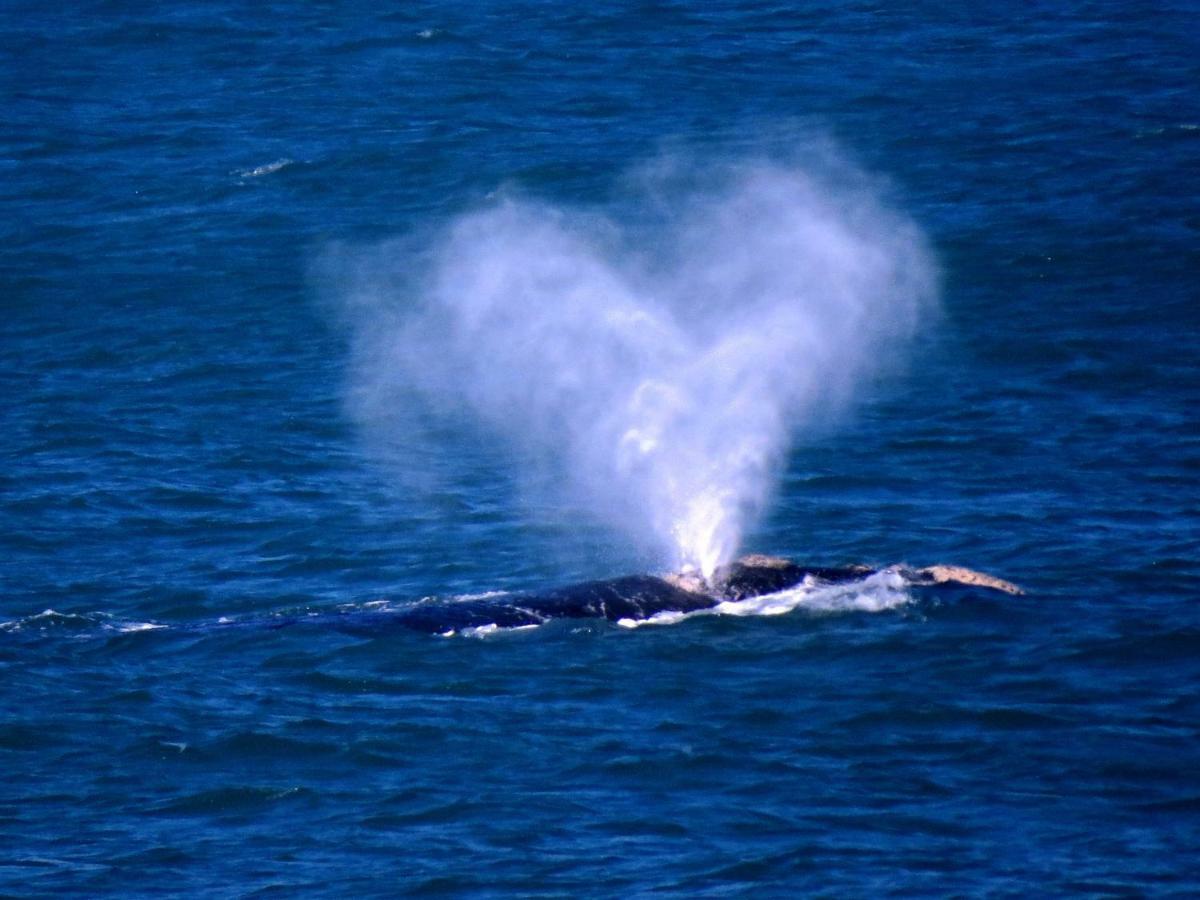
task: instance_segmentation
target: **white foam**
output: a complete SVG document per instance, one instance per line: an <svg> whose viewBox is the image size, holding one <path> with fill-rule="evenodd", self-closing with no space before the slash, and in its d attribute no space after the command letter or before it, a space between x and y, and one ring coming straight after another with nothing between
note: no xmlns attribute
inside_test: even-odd
<svg viewBox="0 0 1200 900"><path fill-rule="evenodd" d="M645 619L620 618L617 622L618 626L626 628L636 628L646 624L665 625L675 624L691 616L699 613L706 614L712 614L712 609L688 613L677 611L666 611L658 613Z"/></svg>
<svg viewBox="0 0 1200 900"><path fill-rule="evenodd" d="M771 616L784 615L799 609L814 613L866 612L877 613L899 608L914 601L908 590L908 583L897 570L886 569L857 581L840 584L828 584L809 579L804 583L786 590L735 601L724 601L711 608L689 612L668 611L640 620L625 618L617 621L620 627L635 628L647 625L671 625L694 617L718 615L741 616Z"/></svg>

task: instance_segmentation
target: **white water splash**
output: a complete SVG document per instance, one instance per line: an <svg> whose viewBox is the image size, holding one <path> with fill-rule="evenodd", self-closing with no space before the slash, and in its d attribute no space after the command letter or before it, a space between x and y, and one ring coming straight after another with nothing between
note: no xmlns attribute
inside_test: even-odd
<svg viewBox="0 0 1200 900"><path fill-rule="evenodd" d="M707 576L736 556L743 534L768 502L793 439L828 427L866 381L896 359L934 303L936 278L924 239L914 224L885 205L862 174L827 159L805 166L753 162L710 166L661 162L628 182L636 187L608 214L505 196L454 221L426 247L400 241L373 252L331 254L329 272L354 336L351 409L365 427L402 434L411 447L418 417L406 414L413 397L442 413L468 412L491 434L516 449L544 481L551 472L561 505L584 506L673 569L692 565Z"/></svg>
<svg viewBox="0 0 1200 900"><path fill-rule="evenodd" d="M914 602L908 590L909 583L898 571L889 569L878 572L858 581L830 585L811 580L794 588L737 601L725 601L711 608L690 612L663 612L643 620L621 619L617 624L628 629L649 625L667 625L702 616L720 615L743 616L771 616L788 614L800 609L811 613L882 612L899 608Z"/></svg>

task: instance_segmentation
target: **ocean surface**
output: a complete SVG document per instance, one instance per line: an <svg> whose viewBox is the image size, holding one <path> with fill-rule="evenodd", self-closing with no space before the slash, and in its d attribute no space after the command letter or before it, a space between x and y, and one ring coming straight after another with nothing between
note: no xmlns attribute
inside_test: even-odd
<svg viewBox="0 0 1200 900"><path fill-rule="evenodd" d="M0 888L2 896L471 897L1196 896L1200 880L1200 36L1192 2L1072 2L1053 4L652 2L630 3L34 3L10 0L0 12ZM761 514L750 519L740 547L820 565L956 562L1018 582L1026 595L881 587L757 615L707 615L633 628L593 619L454 637L340 626L413 604L659 570L669 561L571 492L534 484L543 470L447 398L435 424L381 427L361 403L362 335L389 331L355 304L351 272L388 260L371 288L392 316L421 303L422 240L507 196L633 229L651 201L627 187L633 174L669 157L688 179L742 159L800 166L797 148L821 146L871 182L879 202L919 230L937 273L936 297L891 365L859 378L838 416L796 418Z"/></svg>

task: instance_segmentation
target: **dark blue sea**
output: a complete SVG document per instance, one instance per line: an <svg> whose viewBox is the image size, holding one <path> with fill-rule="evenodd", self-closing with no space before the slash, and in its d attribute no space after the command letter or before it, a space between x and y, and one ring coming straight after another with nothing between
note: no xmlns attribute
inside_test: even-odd
<svg viewBox="0 0 1200 900"><path fill-rule="evenodd" d="M1191 2L943 3L616 2L47 4L10 0L0 12L0 887L2 896L392 897L1197 896L1200 883L1200 31ZM700 484L735 485L737 551L779 554L811 565L958 563L1017 582L1026 593L861 586L838 598L625 626L599 618L434 636L387 624L406 610L671 568L669 511ZM629 407L649 417L617 463L602 439Z"/></svg>

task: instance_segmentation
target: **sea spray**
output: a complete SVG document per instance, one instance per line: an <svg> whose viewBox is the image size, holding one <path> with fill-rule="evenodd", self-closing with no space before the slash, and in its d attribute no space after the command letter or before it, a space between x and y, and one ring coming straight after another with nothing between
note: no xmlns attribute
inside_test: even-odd
<svg viewBox="0 0 1200 900"><path fill-rule="evenodd" d="M342 249L326 262L353 334L352 410L366 427L404 429L411 442L418 418L415 410L467 414L552 480L559 499L581 505L674 568L695 567L706 576L736 555L743 533L768 502L792 441L828 427L870 377L903 355L904 346L935 303L936 279L927 245L916 225L883 202L868 177L826 156L818 164L794 165L757 161L698 166L694 160L657 161L626 180L627 193L603 210L542 203L508 190L455 219L429 240L403 239L372 251Z"/></svg>

